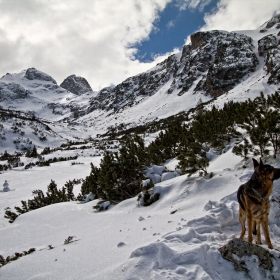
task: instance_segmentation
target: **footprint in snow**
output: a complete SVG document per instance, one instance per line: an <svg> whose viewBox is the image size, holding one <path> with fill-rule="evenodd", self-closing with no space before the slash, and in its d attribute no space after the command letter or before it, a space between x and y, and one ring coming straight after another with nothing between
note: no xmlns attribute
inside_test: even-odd
<svg viewBox="0 0 280 280"><path fill-rule="evenodd" d="M178 274L185 274L187 272L186 268L182 267L177 267L175 272Z"/></svg>
<svg viewBox="0 0 280 280"><path fill-rule="evenodd" d="M119 242L117 245L117 247L121 247L127 245L123 242Z"/></svg>

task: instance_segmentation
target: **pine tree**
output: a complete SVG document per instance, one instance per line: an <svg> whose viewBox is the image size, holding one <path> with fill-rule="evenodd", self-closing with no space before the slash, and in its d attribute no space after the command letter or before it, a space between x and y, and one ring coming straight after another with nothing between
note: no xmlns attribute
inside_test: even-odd
<svg viewBox="0 0 280 280"><path fill-rule="evenodd" d="M66 193L67 199L67 201L75 201L76 199L74 194L73 191L74 186L73 182L69 180L69 181L66 182L64 186L66 189L67 195Z"/></svg>
<svg viewBox="0 0 280 280"><path fill-rule="evenodd" d="M208 174L207 172L207 168L209 165L209 160L206 156L206 152L203 148L202 144L201 144L193 139L193 141L191 141L187 142L185 146L181 149L181 153L178 157L179 163L179 167L181 170L183 174L187 174L190 176L195 173L199 171L203 171L204 175Z"/></svg>
<svg viewBox="0 0 280 280"><path fill-rule="evenodd" d="M246 138L243 140L244 144L235 145L233 149L232 150L232 151L234 154L242 156L246 161L248 158L249 152L253 152L253 147Z"/></svg>
<svg viewBox="0 0 280 280"><path fill-rule="evenodd" d="M267 148L269 145L269 138L267 135L267 128L265 124L265 120L262 115L258 113L259 114L255 114L255 121L254 119L255 125L252 127L248 126L245 126L249 134L252 144L259 147L259 150L256 150L256 153L259 153L262 157L269 154L269 150Z"/></svg>
<svg viewBox="0 0 280 280"><path fill-rule="evenodd" d="M98 180L99 174L100 169L96 167L91 163L91 170L90 175L85 178L82 183L81 190L82 195L86 195L90 193L91 191L91 193L96 195L96 198L104 198L104 195L101 190L98 184Z"/></svg>
<svg viewBox="0 0 280 280"><path fill-rule="evenodd" d="M276 155L280 148L280 115L278 110L270 110L266 112L265 117L265 126L267 131L267 135L270 142L273 148L273 157L276 158Z"/></svg>
<svg viewBox="0 0 280 280"><path fill-rule="evenodd" d="M33 150L28 150L26 153L26 157L32 157L36 158L38 155L36 146L34 145L32 149Z"/></svg>

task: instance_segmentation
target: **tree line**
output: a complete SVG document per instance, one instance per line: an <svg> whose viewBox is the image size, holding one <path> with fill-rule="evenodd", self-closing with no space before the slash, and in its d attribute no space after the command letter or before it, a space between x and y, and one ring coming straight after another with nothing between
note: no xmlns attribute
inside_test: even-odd
<svg viewBox="0 0 280 280"><path fill-rule="evenodd" d="M153 142L145 148L143 138L136 134L125 136L125 142L118 153L105 153L99 167L91 166L91 173L83 181L81 191L82 195L92 192L96 197L116 203L125 199L133 197L143 190L140 181L145 179L144 174L146 168L154 164L160 165L169 159L176 157L179 161L178 168L182 174L191 175L199 171L201 175L206 175L209 162L207 155L212 148L217 153L223 153L232 140L239 142L233 147L233 152L247 159L250 153L262 156L267 155L272 151L274 157L279 153L280 145L280 96L278 91L273 94L266 97L262 94L253 100L249 99L244 102L228 102L220 109L214 106L209 109L201 106L193 112L191 121L173 118L166 129L160 132Z"/></svg>

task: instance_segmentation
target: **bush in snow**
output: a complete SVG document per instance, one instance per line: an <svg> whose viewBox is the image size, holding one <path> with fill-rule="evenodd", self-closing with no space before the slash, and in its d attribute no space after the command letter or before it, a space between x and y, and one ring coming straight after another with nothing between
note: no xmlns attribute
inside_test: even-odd
<svg viewBox="0 0 280 280"><path fill-rule="evenodd" d="M5 218L9 219L9 223L13 223L18 216L27 212L49 205L57 203L70 201L75 199L73 192L74 183L72 181L66 182L62 189L57 189L56 183L52 180L48 187L46 194L44 194L42 190L34 190L33 192L34 198L27 201L21 201L22 207L14 206L15 209L18 214L12 212L8 206L5 210Z"/></svg>
<svg viewBox="0 0 280 280"><path fill-rule="evenodd" d="M37 150L35 144L32 149L27 151L26 153L26 157L31 157L36 158L38 155Z"/></svg>
<svg viewBox="0 0 280 280"><path fill-rule="evenodd" d="M64 245L70 244L70 243L75 241L76 240L72 240L76 237L74 236L68 236L68 237L66 240L65 238Z"/></svg>
<svg viewBox="0 0 280 280"><path fill-rule="evenodd" d="M181 125L181 123L173 121L169 123L167 129L163 132L161 131L154 141L149 145L148 150L149 155L153 164L161 164L168 159L174 158L179 155L179 149L184 138L186 131L186 127Z"/></svg>
<svg viewBox="0 0 280 280"><path fill-rule="evenodd" d="M101 211L108 210L110 206L111 205L109 201L99 201L96 206L93 206L93 210L94 209L98 211Z"/></svg>
<svg viewBox="0 0 280 280"><path fill-rule="evenodd" d="M138 196L137 202L138 200L138 205L148 206L150 205L159 199L160 195L159 193L154 193L154 186L153 182L149 179L147 179L142 181L141 186L143 190Z"/></svg>
<svg viewBox="0 0 280 280"><path fill-rule="evenodd" d="M240 144L234 146L232 150L232 151L234 154L242 156L245 159L243 160L247 160L250 152L253 152L253 144L252 146L246 138L243 140L244 144L240 143Z"/></svg>
<svg viewBox="0 0 280 280"><path fill-rule="evenodd" d="M23 256L30 254L35 251L37 250L35 248L31 248L27 251L23 251L22 253L17 253L19 252L13 253L15 254L11 256L7 256L5 259L1 254L0 257L0 267L1 267L12 261L14 261Z"/></svg>
<svg viewBox="0 0 280 280"><path fill-rule="evenodd" d="M45 147L41 153L41 155L46 155L51 153L51 151L50 147Z"/></svg>

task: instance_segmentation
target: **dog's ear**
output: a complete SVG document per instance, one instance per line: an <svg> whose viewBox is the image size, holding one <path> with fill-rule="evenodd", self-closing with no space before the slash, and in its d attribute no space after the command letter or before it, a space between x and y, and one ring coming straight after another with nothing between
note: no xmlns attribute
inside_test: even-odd
<svg viewBox="0 0 280 280"><path fill-rule="evenodd" d="M252 158L254 166L254 169L259 166L259 163L256 161L258 160L256 160L253 158Z"/></svg>
<svg viewBox="0 0 280 280"><path fill-rule="evenodd" d="M264 169L264 165L261 158L260 159L259 169L260 171Z"/></svg>

